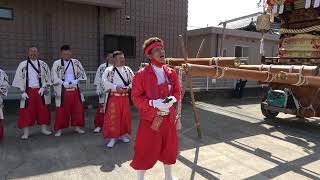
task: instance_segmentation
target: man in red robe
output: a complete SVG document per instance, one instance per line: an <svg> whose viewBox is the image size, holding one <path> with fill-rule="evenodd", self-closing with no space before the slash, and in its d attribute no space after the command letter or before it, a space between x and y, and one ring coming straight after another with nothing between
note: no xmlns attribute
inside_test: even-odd
<svg viewBox="0 0 320 180"><path fill-rule="evenodd" d="M131 134L131 124L132 120L130 108L129 97L129 91L132 86L132 79L134 75L132 71L128 66L124 66L125 60L123 52L119 51L115 51L113 54L113 58L114 66L108 67L102 76L102 80L104 88L107 92L106 99L107 97L106 108L103 126L103 136L107 141L107 147L112 148L117 141L119 139L125 143L127 143L130 141L129 137Z"/></svg>
<svg viewBox="0 0 320 180"><path fill-rule="evenodd" d="M176 161L178 153L178 140L175 119L175 114L173 104L181 98L181 90L177 75L175 70L164 65L165 61L165 53L163 41L156 36L145 41L143 46L144 52L148 59L150 59L150 64L136 73L133 80L132 91L132 99L140 114L140 119L139 126L137 131L136 140L134 148L134 158L130 165L137 171L139 180L143 180L146 171L154 166L158 160L164 164L165 176L165 180L172 180L172 166Z"/></svg>

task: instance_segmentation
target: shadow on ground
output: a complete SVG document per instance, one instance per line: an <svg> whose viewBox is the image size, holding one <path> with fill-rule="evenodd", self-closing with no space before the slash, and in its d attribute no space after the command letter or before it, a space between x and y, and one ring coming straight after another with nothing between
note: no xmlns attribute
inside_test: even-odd
<svg viewBox="0 0 320 180"><path fill-rule="evenodd" d="M193 161L180 154L178 160L186 166L190 168L192 172L190 178L195 180L195 173L199 174L207 179L217 179L221 174L221 172L198 165L198 155L204 146L221 143L225 143L232 146L277 164L275 168L269 169L247 179L256 179L262 176L269 178L276 177L291 170L307 177L314 179L319 172L307 173L303 170L302 166L318 160L320 155L319 141L320 135L319 130L319 126L292 118L283 120L269 121L262 121L258 119L254 122L244 121L242 117L234 118L206 110L199 110L201 118L201 125L204 135L202 139L198 138L194 127L192 110L190 104L184 104L183 113L183 129L179 133L180 144L179 149L181 152L186 150L195 149L195 155ZM32 128L33 133L28 141L19 140L20 133L17 129L16 122L16 114L8 115L5 121L6 136L0 147L0 179L7 179L27 177L92 165L100 167L100 172L110 172L127 162L132 160L133 154L133 143L127 144L119 143L112 149L105 148L101 135L92 133L94 110L88 110L86 114L87 133L83 135L75 134L72 130L68 130L59 138L52 136L47 137L40 135L38 128ZM302 147L311 154L305 157L292 161L286 162L274 160L271 153L262 149L256 149L237 142L238 139L260 135L266 135L276 138L280 137L272 135L275 132L279 132L285 135L285 139L281 139ZM135 133L138 123L138 114L133 107L133 142L135 138ZM127 171L131 171L130 167L122 167Z"/></svg>

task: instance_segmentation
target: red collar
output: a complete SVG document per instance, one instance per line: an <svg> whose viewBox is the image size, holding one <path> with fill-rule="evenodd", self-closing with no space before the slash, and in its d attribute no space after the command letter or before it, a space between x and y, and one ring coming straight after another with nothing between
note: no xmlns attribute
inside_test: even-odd
<svg viewBox="0 0 320 180"><path fill-rule="evenodd" d="M159 62L160 61L155 60L157 59L152 58L151 63L157 67L161 68L161 66L162 68L164 64Z"/></svg>

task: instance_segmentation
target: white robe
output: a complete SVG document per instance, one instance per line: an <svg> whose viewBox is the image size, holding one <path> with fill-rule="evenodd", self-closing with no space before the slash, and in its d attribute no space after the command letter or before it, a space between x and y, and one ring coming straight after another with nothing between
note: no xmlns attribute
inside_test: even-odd
<svg viewBox="0 0 320 180"><path fill-rule="evenodd" d="M44 62L45 61L39 60L40 63L41 75L40 74L42 86L45 90L44 92L44 96L45 104L50 104L51 102L51 93L50 89L51 83L50 70L49 66ZM23 60L19 65L16 71L15 76L13 81L12 86L20 89L21 92L25 92L28 87L26 87L27 67L27 60ZM24 108L25 106L25 102L27 102L23 99L21 99L20 102L20 108ZM31 67L31 64L29 64L28 67Z"/></svg>
<svg viewBox="0 0 320 180"><path fill-rule="evenodd" d="M4 119L3 110L3 96L7 96L8 90L10 86L9 83L8 77L6 73L2 70L0 68L0 119Z"/></svg>
<svg viewBox="0 0 320 180"><path fill-rule="evenodd" d="M53 87L55 95L55 99L56 107L60 107L61 105L61 96L63 83L62 79L64 79L65 75L64 71L67 64L64 64L64 66L62 66L61 61L61 59L54 61L54 63L51 72L51 77L53 85ZM80 81L78 82L87 80L87 77L84 69L82 65L79 60L75 59L71 59L71 60L73 64L75 76L75 80L76 79ZM81 89L79 89L82 102L84 102L84 97L82 93L81 94ZM70 67L72 67L71 64Z"/></svg>
<svg viewBox="0 0 320 180"><path fill-rule="evenodd" d="M109 92L110 92L115 89L117 85L123 85L123 81L119 78L119 76L115 70L113 66L106 68L102 76L102 84L104 89L106 93L105 101L103 103L103 112L105 112L106 106L108 99ZM131 90L132 86L132 82L134 75L134 74L130 67L126 66L124 66L123 69L123 73L119 72L123 75L124 80L128 82L129 84L128 86ZM120 72L120 69L119 70Z"/></svg>
<svg viewBox="0 0 320 180"><path fill-rule="evenodd" d="M96 86L96 91L101 93L101 95L99 97L99 103L104 103L106 95L105 97L105 91L103 87L102 78L102 76L104 72L107 67L107 63L104 63L100 65L96 73L94 81L94 85ZM109 64L108 63L108 67L110 67L113 65Z"/></svg>

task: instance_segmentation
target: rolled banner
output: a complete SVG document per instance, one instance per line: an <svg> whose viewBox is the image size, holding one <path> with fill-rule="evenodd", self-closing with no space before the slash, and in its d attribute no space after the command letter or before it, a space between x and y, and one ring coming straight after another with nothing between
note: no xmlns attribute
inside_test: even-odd
<svg viewBox="0 0 320 180"><path fill-rule="evenodd" d="M311 0L305 0L305 9L307 9L311 7Z"/></svg>
<svg viewBox="0 0 320 180"><path fill-rule="evenodd" d="M320 0L315 0L314 3L313 7L316 8L318 8L320 5Z"/></svg>
<svg viewBox="0 0 320 180"><path fill-rule="evenodd" d="M282 5L280 5L279 12L279 14L282 14L284 10L284 4Z"/></svg>
<svg viewBox="0 0 320 180"><path fill-rule="evenodd" d="M264 56L264 37L265 35L264 32L260 41L260 55Z"/></svg>
<svg viewBox="0 0 320 180"><path fill-rule="evenodd" d="M278 5L274 4L272 9L272 13L275 14L279 13L278 12Z"/></svg>

